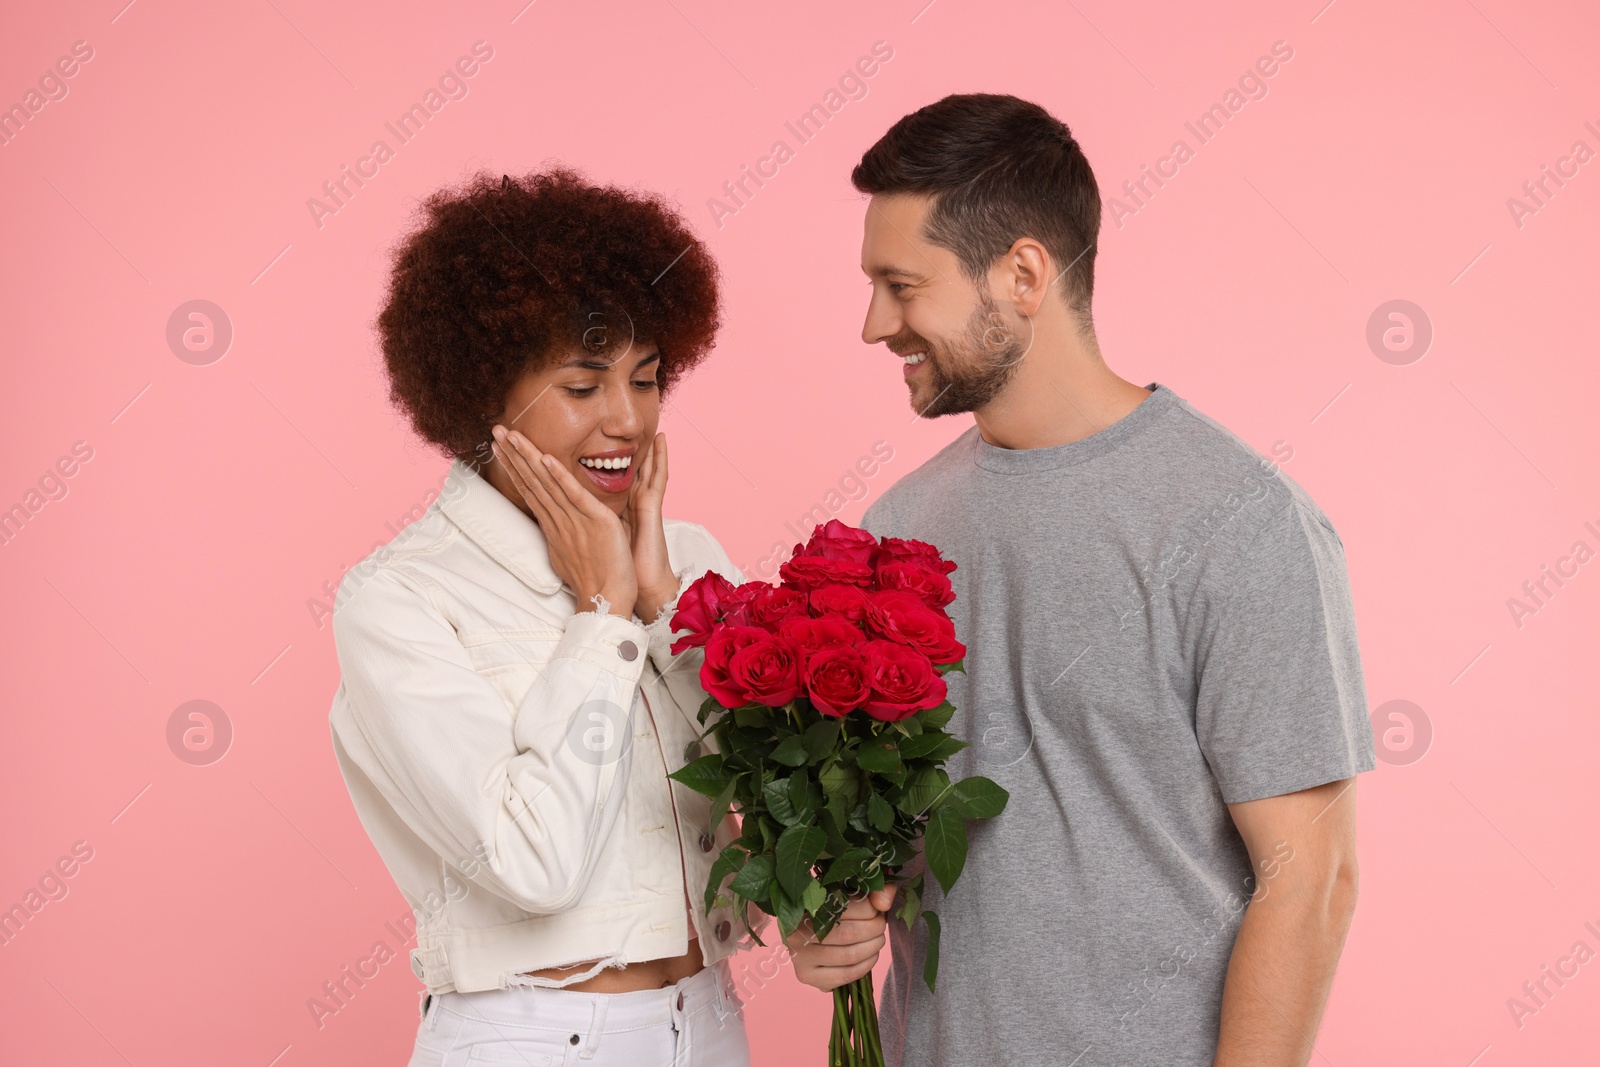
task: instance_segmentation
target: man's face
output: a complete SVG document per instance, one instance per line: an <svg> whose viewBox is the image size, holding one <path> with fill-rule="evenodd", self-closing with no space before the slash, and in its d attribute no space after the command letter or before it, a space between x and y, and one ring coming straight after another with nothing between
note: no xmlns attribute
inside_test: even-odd
<svg viewBox="0 0 1600 1067"><path fill-rule="evenodd" d="M994 302L987 286L975 287L961 272L955 253L922 239L923 226L931 204L930 198L906 194L873 196L866 214L861 266L872 284L872 294L861 337L867 344L883 343L904 361L904 373L913 409L926 418L977 410L998 395L1012 377L1028 346Z"/></svg>

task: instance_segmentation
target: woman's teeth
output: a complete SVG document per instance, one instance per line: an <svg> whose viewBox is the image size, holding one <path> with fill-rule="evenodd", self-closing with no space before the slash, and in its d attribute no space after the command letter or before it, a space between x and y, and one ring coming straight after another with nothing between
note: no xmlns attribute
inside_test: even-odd
<svg viewBox="0 0 1600 1067"><path fill-rule="evenodd" d="M903 357L907 365L917 365L924 361L927 357L926 352L919 352L910 354Z"/></svg>
<svg viewBox="0 0 1600 1067"><path fill-rule="evenodd" d="M583 465L597 470L626 470L631 464L632 456L625 457L601 458L594 459L586 458L580 458L578 462Z"/></svg>

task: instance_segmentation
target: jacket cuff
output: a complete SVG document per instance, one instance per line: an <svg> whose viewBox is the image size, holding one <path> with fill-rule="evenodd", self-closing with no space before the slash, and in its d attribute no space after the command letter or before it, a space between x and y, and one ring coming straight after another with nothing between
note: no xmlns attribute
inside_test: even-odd
<svg viewBox="0 0 1600 1067"><path fill-rule="evenodd" d="M645 656L649 649L649 636L643 626L633 619L600 611L585 611L574 614L568 621L563 635L551 658L568 658L576 660L636 683L642 672Z"/></svg>
<svg viewBox="0 0 1600 1067"><path fill-rule="evenodd" d="M655 619L647 622L641 620L640 624L647 634L649 653L660 669L666 669L673 659L670 648L675 635L671 627L671 621L676 612L679 599L690 583L689 569L676 573L679 583L679 589L663 607Z"/></svg>

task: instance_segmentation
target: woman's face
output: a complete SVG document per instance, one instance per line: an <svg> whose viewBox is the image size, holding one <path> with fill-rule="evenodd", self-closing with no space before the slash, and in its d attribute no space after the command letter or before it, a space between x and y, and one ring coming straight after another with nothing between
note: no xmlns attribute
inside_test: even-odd
<svg viewBox="0 0 1600 1067"><path fill-rule="evenodd" d="M620 516L628 500L640 461L655 438L660 412L660 391L656 380L661 358L653 343L636 341L598 354L576 347L559 355L546 366L525 373L511 389L499 423L524 435L542 452L550 455L568 469L579 483ZM488 467L488 481L526 512L533 514L497 460Z"/></svg>

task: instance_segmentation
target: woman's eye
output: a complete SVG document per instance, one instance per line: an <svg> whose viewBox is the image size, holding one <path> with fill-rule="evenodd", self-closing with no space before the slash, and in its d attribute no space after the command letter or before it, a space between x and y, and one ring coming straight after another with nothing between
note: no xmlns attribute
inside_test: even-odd
<svg viewBox="0 0 1600 1067"><path fill-rule="evenodd" d="M636 388L642 391L654 389L658 387L659 383L654 379L648 380L638 380L633 383Z"/></svg>
<svg viewBox="0 0 1600 1067"><path fill-rule="evenodd" d="M593 386L587 387L566 387L566 391L573 397L585 397L590 395L595 392L597 387Z"/></svg>

